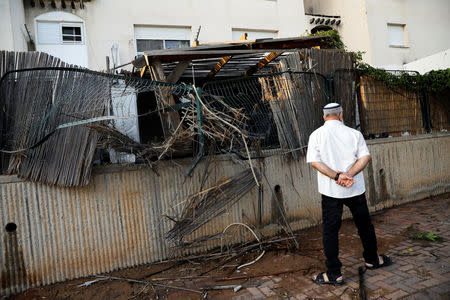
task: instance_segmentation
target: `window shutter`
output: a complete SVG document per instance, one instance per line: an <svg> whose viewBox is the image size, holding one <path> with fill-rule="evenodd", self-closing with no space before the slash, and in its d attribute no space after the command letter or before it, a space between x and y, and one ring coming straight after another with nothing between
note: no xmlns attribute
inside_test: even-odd
<svg viewBox="0 0 450 300"><path fill-rule="evenodd" d="M405 43L405 36L404 25L390 24L388 24L389 46L406 46Z"/></svg>
<svg viewBox="0 0 450 300"><path fill-rule="evenodd" d="M41 44L60 44L60 24L56 22L44 22L38 21L40 22L37 22L38 39L38 43Z"/></svg>

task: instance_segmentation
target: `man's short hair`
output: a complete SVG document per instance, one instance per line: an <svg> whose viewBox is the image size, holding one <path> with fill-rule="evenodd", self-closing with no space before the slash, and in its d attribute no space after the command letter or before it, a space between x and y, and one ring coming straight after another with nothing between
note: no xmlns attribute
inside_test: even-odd
<svg viewBox="0 0 450 300"><path fill-rule="evenodd" d="M343 110L341 105L337 103L330 103L326 105L325 105L323 109L324 116L326 117L330 115L333 115L338 116Z"/></svg>

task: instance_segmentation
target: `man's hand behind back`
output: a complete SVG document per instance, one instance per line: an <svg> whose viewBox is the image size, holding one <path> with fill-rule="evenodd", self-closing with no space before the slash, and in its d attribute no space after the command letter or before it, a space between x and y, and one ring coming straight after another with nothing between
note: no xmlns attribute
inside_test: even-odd
<svg viewBox="0 0 450 300"><path fill-rule="evenodd" d="M355 180L347 173L341 173L339 176L337 183L338 184L341 186L346 187L351 187L355 182Z"/></svg>

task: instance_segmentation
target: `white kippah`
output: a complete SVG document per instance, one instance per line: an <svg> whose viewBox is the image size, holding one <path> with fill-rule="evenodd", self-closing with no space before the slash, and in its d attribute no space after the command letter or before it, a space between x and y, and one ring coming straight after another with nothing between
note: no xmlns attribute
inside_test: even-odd
<svg viewBox="0 0 450 300"><path fill-rule="evenodd" d="M340 104L336 103L330 103L326 105L325 105L323 109L323 111L324 115L331 114L337 114L341 112L342 112L342 108Z"/></svg>

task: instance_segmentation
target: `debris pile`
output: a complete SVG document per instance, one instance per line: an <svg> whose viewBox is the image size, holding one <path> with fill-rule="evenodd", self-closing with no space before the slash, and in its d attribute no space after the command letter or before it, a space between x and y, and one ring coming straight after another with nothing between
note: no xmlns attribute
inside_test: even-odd
<svg viewBox="0 0 450 300"><path fill-rule="evenodd" d="M201 226L216 217L224 213L227 208L231 206L248 193L251 189L257 185L250 169L228 178L223 178L214 184L213 186L199 192L188 196L184 201L186 204L181 215L180 220L176 221L175 226L166 234L166 238L170 243L174 244L179 241L185 236L193 232ZM260 179L258 173L257 175L258 182Z"/></svg>

